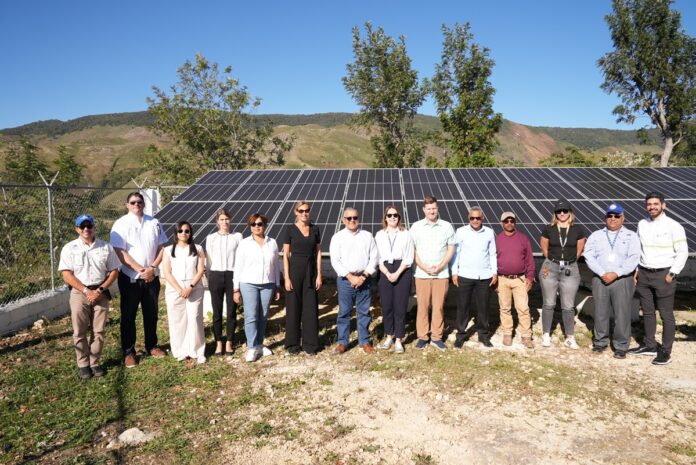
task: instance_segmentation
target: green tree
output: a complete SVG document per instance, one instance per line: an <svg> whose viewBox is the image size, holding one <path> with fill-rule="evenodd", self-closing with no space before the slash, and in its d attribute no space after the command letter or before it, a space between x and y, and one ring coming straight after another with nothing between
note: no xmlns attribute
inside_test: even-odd
<svg viewBox="0 0 696 465"><path fill-rule="evenodd" d="M680 13L670 9L673 0L613 0L613 13L606 17L615 50L608 53L597 61L604 75L604 82L600 87L608 93L614 93L624 102L612 111L617 117L617 122L634 123L637 115L644 113L660 131L664 144L660 166L667 166L674 147L681 141L688 121L693 119L696 112L696 40L686 34L681 26Z"/></svg>
<svg viewBox="0 0 696 465"><path fill-rule="evenodd" d="M543 159L539 160L539 165L543 167L589 167L594 165L590 159L576 147L571 145L571 146L566 147L564 152L555 152Z"/></svg>
<svg viewBox="0 0 696 465"><path fill-rule="evenodd" d="M146 168L152 169L160 182L191 182L208 170L223 169L242 169L252 167L280 166L284 164L284 154L293 147L293 137L284 138L273 136L273 127L270 123L255 124L250 113L260 105L260 99L251 96L245 86L240 85L239 80L231 76L231 68L227 67L221 73L216 62L211 64L202 54L196 54L194 62L187 61L177 70L178 82L170 87L169 94L153 85L154 98L148 98L149 111L156 117L152 127L156 133L169 136L175 143L174 149L166 150L151 147L146 156Z"/></svg>
<svg viewBox="0 0 696 465"><path fill-rule="evenodd" d="M56 167L58 168L59 174L56 180L56 185L69 186L78 185L82 178L85 165L81 164L75 160L75 156L65 145L59 145L58 150L58 156L55 162Z"/></svg>
<svg viewBox="0 0 696 465"><path fill-rule="evenodd" d="M5 172L3 176L5 182L12 182L20 184L42 184L41 178L38 173L40 172L45 176L50 176L47 164L39 158L38 153L39 147L30 142L27 138L22 137L18 143L10 143L5 152Z"/></svg>
<svg viewBox="0 0 696 465"><path fill-rule="evenodd" d="M444 36L441 60L437 65L432 85L440 121L447 136L444 141L448 149L445 159L446 166L457 167L495 166L493 154L498 145L496 136L502 125L503 119L501 113L495 113L492 107L495 90L489 80L494 62L489 56L489 49L478 45L475 41L468 22L463 25L456 23L452 29L443 24L442 31Z"/></svg>
<svg viewBox="0 0 696 465"><path fill-rule="evenodd" d="M427 81L419 82L418 75L411 65L411 60L406 51L405 39L402 35L397 41L386 35L381 27L374 30L371 23L367 22L365 26L365 38L361 37L360 30L357 26L352 29L353 41L354 62L347 65L347 75L342 78L344 86L347 91L360 107L360 112L354 120L355 124L377 132L371 138L371 144L375 152L375 167L418 167L423 157L424 144L418 133L414 130L413 121L418 109L423 103L428 92Z"/></svg>

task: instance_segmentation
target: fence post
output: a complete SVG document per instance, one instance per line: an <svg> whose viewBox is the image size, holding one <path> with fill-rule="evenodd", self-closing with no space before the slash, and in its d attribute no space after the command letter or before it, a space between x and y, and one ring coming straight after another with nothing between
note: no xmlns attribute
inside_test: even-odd
<svg viewBox="0 0 696 465"><path fill-rule="evenodd" d="M53 215L52 202L52 187L59 173L58 171L56 173L49 183L39 171L38 173L47 188L47 201L48 213L49 235L49 248L51 271L50 275L51 277L51 290L55 292L55 261L53 243L53 230L52 219Z"/></svg>

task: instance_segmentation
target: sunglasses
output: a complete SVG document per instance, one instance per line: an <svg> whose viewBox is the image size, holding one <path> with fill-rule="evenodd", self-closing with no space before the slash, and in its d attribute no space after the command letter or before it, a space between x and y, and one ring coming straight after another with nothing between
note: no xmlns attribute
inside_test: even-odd
<svg viewBox="0 0 696 465"><path fill-rule="evenodd" d="M512 224L516 223L516 220L511 218L508 218L503 221L504 224Z"/></svg>
<svg viewBox="0 0 696 465"><path fill-rule="evenodd" d="M128 203L131 205L144 205L144 202L142 200L138 200L136 201L129 201Z"/></svg>
<svg viewBox="0 0 696 465"><path fill-rule="evenodd" d="M561 210L556 210L555 213L557 214L561 213L562 214L567 214L571 211L568 209L559 209Z"/></svg>
<svg viewBox="0 0 696 465"><path fill-rule="evenodd" d="M357 216L348 216L343 218L346 220L349 221L356 221L360 218Z"/></svg>
<svg viewBox="0 0 696 465"><path fill-rule="evenodd" d="M260 227L264 226L264 223L262 222L254 222L256 223L251 223L251 225L249 226L256 227Z"/></svg>
<svg viewBox="0 0 696 465"><path fill-rule="evenodd" d="M191 234L191 230L187 229L179 229L178 228L177 233L190 234Z"/></svg>
<svg viewBox="0 0 696 465"><path fill-rule="evenodd" d="M621 214L617 214L611 213L606 215L606 218L611 219L619 219L623 216Z"/></svg>
<svg viewBox="0 0 696 465"><path fill-rule="evenodd" d="M388 213L384 216L386 216L386 218L400 218L400 215L397 213Z"/></svg>
<svg viewBox="0 0 696 465"><path fill-rule="evenodd" d="M473 217L475 216L470 216L469 219L471 221L481 221L482 219L483 218L479 216Z"/></svg>
<svg viewBox="0 0 696 465"><path fill-rule="evenodd" d="M94 225L92 224L82 224L78 226L80 230L89 229L93 229L94 227Z"/></svg>
<svg viewBox="0 0 696 465"><path fill-rule="evenodd" d="M309 213L310 211L310 209L308 208L306 209L297 209L297 212L300 214Z"/></svg>

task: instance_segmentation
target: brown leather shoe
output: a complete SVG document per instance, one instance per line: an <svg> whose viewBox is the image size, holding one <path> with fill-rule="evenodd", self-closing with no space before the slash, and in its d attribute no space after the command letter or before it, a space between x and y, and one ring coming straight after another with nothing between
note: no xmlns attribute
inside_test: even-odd
<svg viewBox="0 0 696 465"><path fill-rule="evenodd" d="M166 356L166 352L158 347L154 347L156 348L151 349L149 354L154 358L162 358Z"/></svg>
<svg viewBox="0 0 696 465"><path fill-rule="evenodd" d="M512 335L504 335L503 340L503 345L507 346L511 346L512 344L513 338L512 340Z"/></svg>
<svg viewBox="0 0 696 465"><path fill-rule="evenodd" d="M523 346L529 349L534 349L534 345L531 337L522 337L521 340Z"/></svg>
<svg viewBox="0 0 696 465"><path fill-rule="evenodd" d="M345 353L348 347L347 346L347 345L339 343L336 347L335 349L335 353L337 354L341 354Z"/></svg>
<svg viewBox="0 0 696 465"><path fill-rule="evenodd" d="M132 354L129 354L124 357L124 364L126 368L132 368L137 366L137 361L136 357Z"/></svg>
<svg viewBox="0 0 696 465"><path fill-rule="evenodd" d="M366 343L361 346L363 350L366 354L369 354L373 352L373 347L370 343Z"/></svg>

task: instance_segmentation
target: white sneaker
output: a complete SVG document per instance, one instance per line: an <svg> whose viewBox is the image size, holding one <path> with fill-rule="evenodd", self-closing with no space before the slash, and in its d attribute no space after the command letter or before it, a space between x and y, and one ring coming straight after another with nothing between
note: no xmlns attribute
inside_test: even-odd
<svg viewBox="0 0 696 465"><path fill-rule="evenodd" d="M246 355L245 360L248 362L254 362L257 358L257 351L254 347L254 349L248 349Z"/></svg>
<svg viewBox="0 0 696 465"><path fill-rule="evenodd" d="M207 360L205 356L200 356L202 357L197 358L197 362L198 364L202 364L206 363Z"/></svg>
<svg viewBox="0 0 696 465"><path fill-rule="evenodd" d="M380 348L384 350L386 350L390 349L394 342L391 336L388 336L385 340L381 345Z"/></svg>
<svg viewBox="0 0 696 465"><path fill-rule="evenodd" d="M567 337L565 341L565 346L571 349L575 350L579 349L579 347L574 337Z"/></svg>
<svg viewBox="0 0 696 465"><path fill-rule="evenodd" d="M404 348L401 342L401 340L397 339L395 342L395 353L402 354L400 353L404 353Z"/></svg>
<svg viewBox="0 0 696 465"><path fill-rule="evenodd" d="M261 356L264 357L273 355L273 353L270 349L265 346L262 346L261 352Z"/></svg>
<svg viewBox="0 0 696 465"><path fill-rule="evenodd" d="M551 347L551 338L549 333L544 333L542 336L542 346L545 347Z"/></svg>

